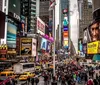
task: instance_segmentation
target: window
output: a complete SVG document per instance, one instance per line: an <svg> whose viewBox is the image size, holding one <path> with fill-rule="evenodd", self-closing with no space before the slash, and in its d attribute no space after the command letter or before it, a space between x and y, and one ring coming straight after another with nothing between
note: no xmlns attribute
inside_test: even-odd
<svg viewBox="0 0 100 85"><path fill-rule="evenodd" d="M27 65L23 65L23 69L26 69L34 67L34 64L25 64Z"/></svg>
<svg viewBox="0 0 100 85"><path fill-rule="evenodd" d="M5 5L6 7L7 0L5 0Z"/></svg>
<svg viewBox="0 0 100 85"><path fill-rule="evenodd" d="M4 10L4 13L6 13L6 7Z"/></svg>
<svg viewBox="0 0 100 85"><path fill-rule="evenodd" d="M1 74L0 76L6 76L6 74Z"/></svg>

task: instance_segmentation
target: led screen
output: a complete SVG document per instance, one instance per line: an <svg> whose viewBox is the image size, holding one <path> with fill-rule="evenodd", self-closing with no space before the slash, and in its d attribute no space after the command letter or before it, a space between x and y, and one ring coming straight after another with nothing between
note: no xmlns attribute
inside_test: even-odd
<svg viewBox="0 0 100 85"><path fill-rule="evenodd" d="M7 42L8 48L16 48L16 39L17 27L14 25L10 23L8 23L7 28Z"/></svg>

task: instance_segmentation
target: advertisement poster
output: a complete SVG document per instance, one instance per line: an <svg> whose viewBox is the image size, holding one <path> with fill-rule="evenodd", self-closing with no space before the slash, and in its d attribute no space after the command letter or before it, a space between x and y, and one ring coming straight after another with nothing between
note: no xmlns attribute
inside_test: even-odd
<svg viewBox="0 0 100 85"><path fill-rule="evenodd" d="M96 41L94 42L88 43L87 46L87 54L95 54L100 53L100 41Z"/></svg>
<svg viewBox="0 0 100 85"><path fill-rule="evenodd" d="M36 56L36 44L37 46L36 42L37 43L36 39L32 38L32 56Z"/></svg>
<svg viewBox="0 0 100 85"><path fill-rule="evenodd" d="M100 20L96 20L98 21L94 21L88 28L89 36L89 41L92 42L99 40L100 40Z"/></svg>
<svg viewBox="0 0 100 85"><path fill-rule="evenodd" d="M32 55L32 38L21 38L21 45L20 52L21 50L21 55Z"/></svg>
<svg viewBox="0 0 100 85"><path fill-rule="evenodd" d="M38 16L37 18L37 32L44 35L45 33L45 24Z"/></svg>
<svg viewBox="0 0 100 85"><path fill-rule="evenodd" d="M44 38L42 38L41 45L41 49L46 50L47 46L47 40Z"/></svg>
<svg viewBox="0 0 100 85"><path fill-rule="evenodd" d="M14 25L8 22L7 29L7 42L8 48L16 48L16 39L17 27Z"/></svg>

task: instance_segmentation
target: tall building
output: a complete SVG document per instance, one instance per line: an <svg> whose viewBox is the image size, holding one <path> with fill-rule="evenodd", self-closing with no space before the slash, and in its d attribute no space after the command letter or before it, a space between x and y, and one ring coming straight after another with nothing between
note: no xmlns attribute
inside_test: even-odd
<svg viewBox="0 0 100 85"><path fill-rule="evenodd" d="M69 22L69 0L59 0L59 46L60 48L64 48L62 46L64 46L64 43L63 42L65 41L63 40L63 30L64 28L63 28L63 22L65 17L66 17ZM67 14L66 14L67 16L65 16L65 14L63 14L63 11L66 10L67 12L66 12ZM57 15L55 14L55 16ZM66 30L69 31L69 30ZM62 36L61 36L62 35ZM63 42L62 42L63 41Z"/></svg>
<svg viewBox="0 0 100 85"><path fill-rule="evenodd" d="M27 32L30 32L35 33L36 31L35 27L36 29L36 19L35 21L36 17L36 0L21 0L21 14L23 17L24 15L26 20L27 26Z"/></svg>
<svg viewBox="0 0 100 85"><path fill-rule="evenodd" d="M46 26L45 27L45 34L49 35L49 31L48 27L49 23L49 1L51 0L38 0L40 1L39 4L40 4L39 9L39 16L44 23L45 21Z"/></svg>
<svg viewBox="0 0 100 85"><path fill-rule="evenodd" d="M71 1L73 0L70 0L69 4L70 4L69 10L70 12L69 17L70 15L70 23L69 21L70 25L70 29L69 27L70 31L69 30L70 37L70 49L72 56L74 53L74 55L78 53L78 45L79 31L79 17L78 8L78 4L77 0Z"/></svg>
<svg viewBox="0 0 100 85"><path fill-rule="evenodd" d="M2 11L2 6L3 2L4 1L0 0L0 11Z"/></svg>
<svg viewBox="0 0 100 85"><path fill-rule="evenodd" d="M100 0L92 0L93 2L93 8L94 10L100 8Z"/></svg>
<svg viewBox="0 0 100 85"><path fill-rule="evenodd" d="M92 4L91 0L78 0L79 8L80 19L79 22L79 38L82 38L83 36L83 29L85 29L92 21ZM81 6L81 7L80 8L80 6Z"/></svg>
<svg viewBox="0 0 100 85"><path fill-rule="evenodd" d="M40 0L40 5L39 9L40 7L39 11L40 9L39 14L39 16L47 25L49 21L49 1L51 0Z"/></svg>

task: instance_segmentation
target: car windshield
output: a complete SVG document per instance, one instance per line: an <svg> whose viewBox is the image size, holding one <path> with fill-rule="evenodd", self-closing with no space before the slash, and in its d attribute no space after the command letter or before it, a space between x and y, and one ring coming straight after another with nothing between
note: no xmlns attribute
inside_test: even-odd
<svg viewBox="0 0 100 85"><path fill-rule="evenodd" d="M0 76L6 76L6 74L1 74Z"/></svg>

